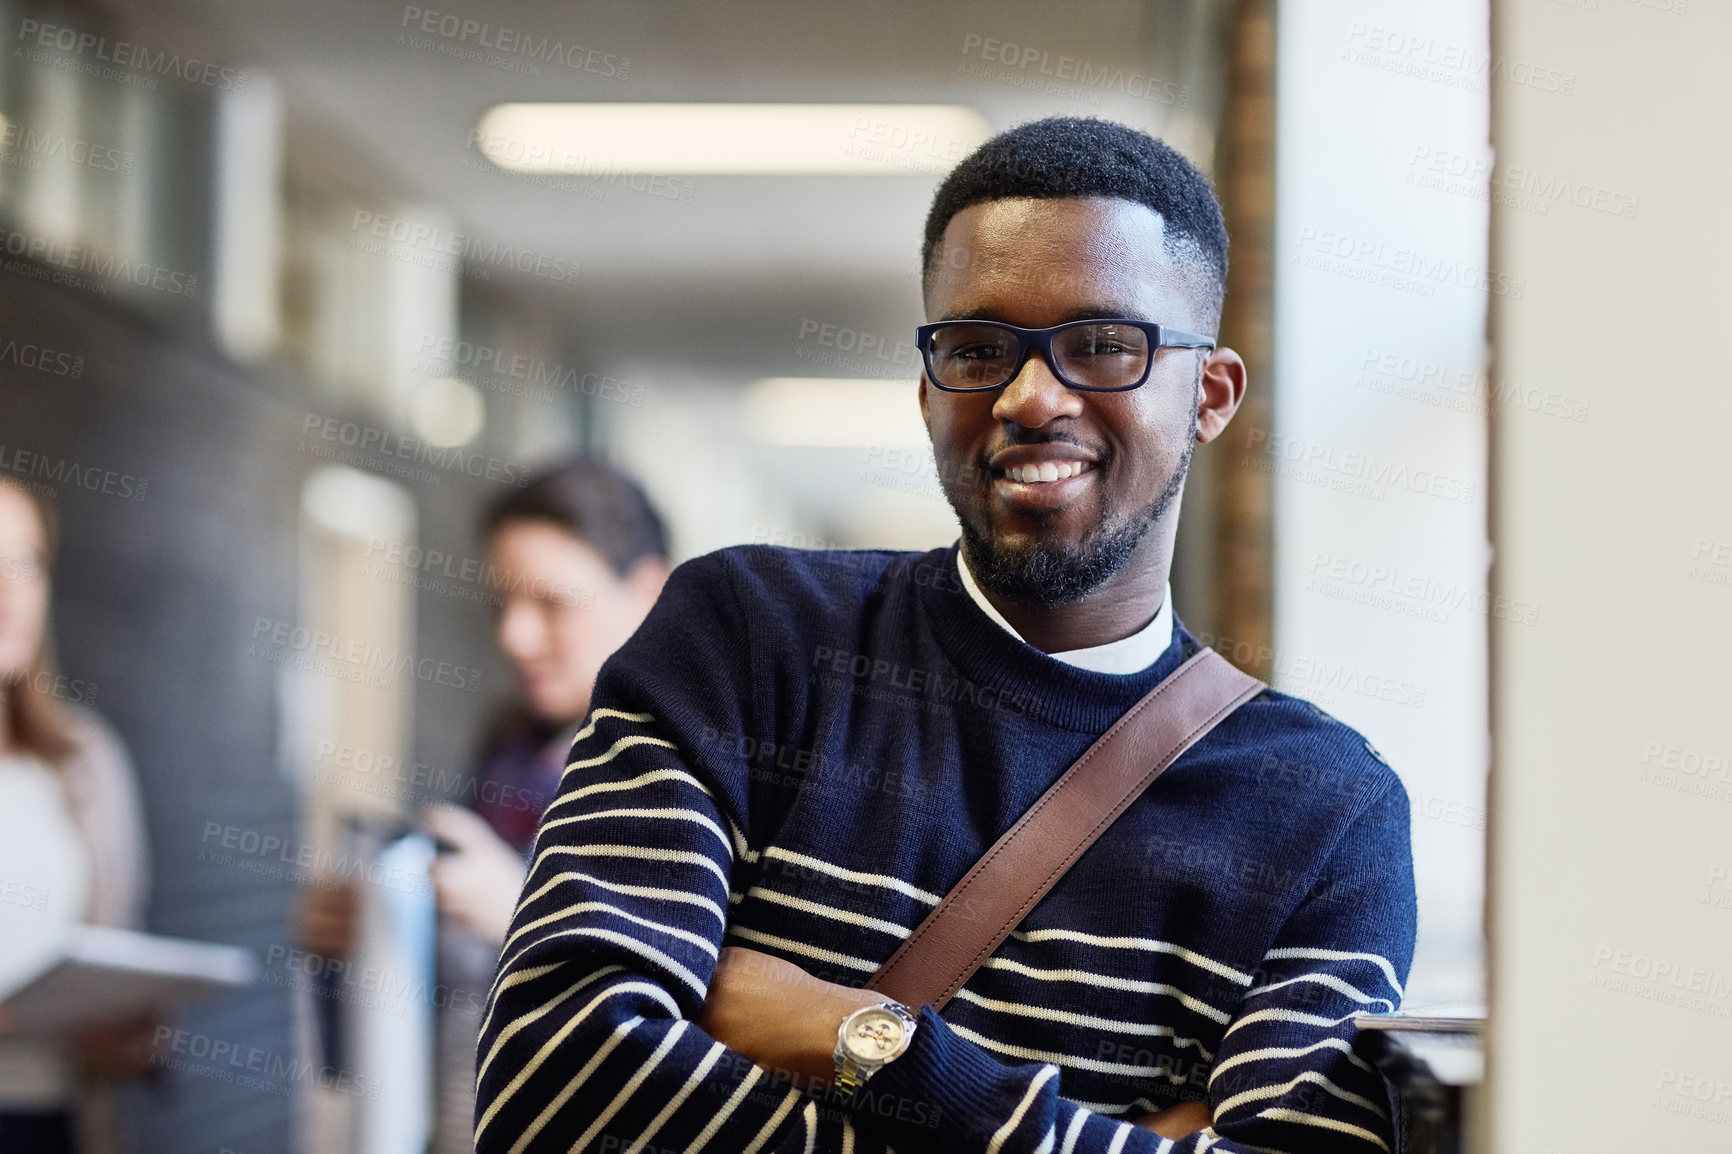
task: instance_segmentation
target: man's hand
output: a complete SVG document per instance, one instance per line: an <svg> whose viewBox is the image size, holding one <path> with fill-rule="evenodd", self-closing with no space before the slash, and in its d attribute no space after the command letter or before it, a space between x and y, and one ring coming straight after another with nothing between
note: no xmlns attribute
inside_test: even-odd
<svg viewBox="0 0 1732 1154"><path fill-rule="evenodd" d="M457 806L442 804L425 807L420 818L428 833L455 848L438 856L430 870L440 913L498 945L504 944L527 872L522 857L477 814Z"/></svg>
<svg viewBox="0 0 1732 1154"><path fill-rule="evenodd" d="M751 1058L760 1066L829 1082L834 1072L833 1056L842 1019L855 1010L885 1001L883 994L815 979L789 962L747 948L723 947L698 1024L707 1034Z"/></svg>
<svg viewBox="0 0 1732 1154"><path fill-rule="evenodd" d="M1208 1105L1198 1102L1185 1102L1136 1119L1135 1125L1151 1130L1164 1138L1178 1140L1195 1131L1211 1126L1213 1121Z"/></svg>

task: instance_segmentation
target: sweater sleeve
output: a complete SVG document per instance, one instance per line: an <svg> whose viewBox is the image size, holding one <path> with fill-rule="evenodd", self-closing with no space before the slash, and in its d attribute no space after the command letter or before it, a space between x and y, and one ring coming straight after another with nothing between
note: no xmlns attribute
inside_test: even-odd
<svg viewBox="0 0 1732 1154"><path fill-rule="evenodd" d="M678 569L648 621L604 668L556 797L542 818L525 884L486 1010L477 1057L476 1146L478 1154L572 1149L757 1151L774 1148L782 1132L800 1122L798 1091L696 1028L724 930L735 858L746 845L728 801L689 735L706 727L738 733L750 698L745 646L725 572L693 562Z"/></svg>
<svg viewBox="0 0 1732 1154"><path fill-rule="evenodd" d="M1388 1154L1396 1148L1382 1077L1352 1049L1354 1012L1396 1008L1411 958L1416 918L1407 794L1391 773L1387 788L1348 826L1325 870L1287 921L1228 1026L1210 1075L1207 1098L1215 1124L1175 1142L1131 1124L1087 1111L1059 1096L1059 1069L1049 1064L1005 1065L952 1030L927 1007L908 1051L867 1084L875 1099L855 1120L904 1154L920 1151L998 1154L1268 1154Z"/></svg>

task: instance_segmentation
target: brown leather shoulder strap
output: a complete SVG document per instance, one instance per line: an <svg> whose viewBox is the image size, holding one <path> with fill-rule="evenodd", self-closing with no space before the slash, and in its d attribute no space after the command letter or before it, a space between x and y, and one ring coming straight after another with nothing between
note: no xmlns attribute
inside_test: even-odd
<svg viewBox="0 0 1732 1154"><path fill-rule="evenodd" d="M971 869L865 985L913 1008L928 1003L940 1009L1087 849L1171 763L1235 709L1267 687L1206 647L1179 667L1110 727L1034 804Z"/></svg>

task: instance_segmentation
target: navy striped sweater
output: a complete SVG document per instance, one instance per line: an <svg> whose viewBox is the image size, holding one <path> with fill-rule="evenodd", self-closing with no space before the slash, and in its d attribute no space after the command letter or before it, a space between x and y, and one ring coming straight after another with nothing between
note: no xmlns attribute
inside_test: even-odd
<svg viewBox="0 0 1732 1154"><path fill-rule="evenodd" d="M1416 919L1406 791L1363 736L1303 701L1270 690L1246 704L1191 749L1095 844L942 1011L925 1010L911 1047L846 1106L807 1095L694 1026L720 946L733 943L777 955L826 980L860 986L983 852L1111 722L1198 647L1182 628L1154 666L1123 677L1075 669L1023 644L990 620L962 589L953 548L922 554L735 547L681 565L642 628L605 666L556 799L546 812L485 1018L478 1057L477 1149L483 1154L578 1150L642 1152L879 1151L1011 1154L1166 1151L1387 1152L1394 1145L1383 1081L1353 1048L1352 1013L1396 1006L1410 962ZM1208 1102L1215 1125L1175 1144L1123 1121L1187 1099Z"/></svg>

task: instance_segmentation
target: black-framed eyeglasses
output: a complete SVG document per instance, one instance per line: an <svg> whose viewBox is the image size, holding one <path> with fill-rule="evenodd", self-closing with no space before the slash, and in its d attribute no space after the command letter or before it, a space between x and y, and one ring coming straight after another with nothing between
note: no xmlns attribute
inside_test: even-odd
<svg viewBox="0 0 1732 1154"><path fill-rule="evenodd" d="M1043 329L1031 329L998 322L965 319L935 322L917 327L917 340L928 377L938 389L955 392L987 391L1005 386L1019 374L1031 349L1039 348L1056 377L1071 389L1104 392L1128 391L1147 381L1157 349L1168 347L1215 349L1215 343L1207 338L1150 322L1118 318L1083 319Z"/></svg>

